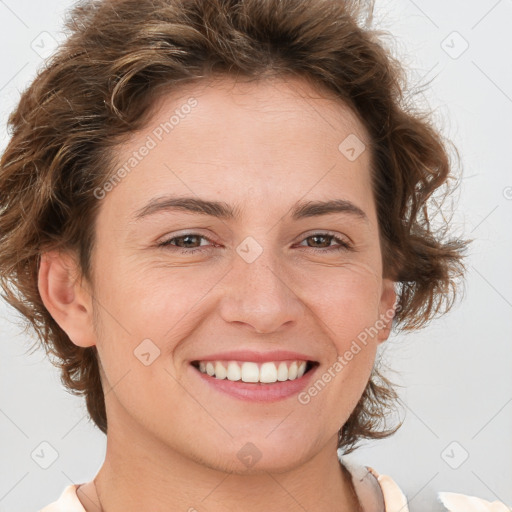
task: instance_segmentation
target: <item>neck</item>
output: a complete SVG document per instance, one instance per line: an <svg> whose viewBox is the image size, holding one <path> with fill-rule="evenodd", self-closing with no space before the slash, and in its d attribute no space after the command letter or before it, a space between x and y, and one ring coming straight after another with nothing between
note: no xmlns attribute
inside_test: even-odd
<svg viewBox="0 0 512 512"><path fill-rule="evenodd" d="M275 473L268 471L250 474L238 474L222 471L209 467L204 463L186 458L166 447L156 446L152 441L129 443L125 439L112 436L109 429L105 462L95 479L79 497L87 512L126 512L142 510L151 510L155 512L195 512L206 509L210 512L225 512L241 508L246 512L254 512L264 510L278 510L328 512L335 510L354 512L361 510L353 489L350 475L339 463L336 452L336 438L331 441L320 453L300 466L284 472Z"/></svg>

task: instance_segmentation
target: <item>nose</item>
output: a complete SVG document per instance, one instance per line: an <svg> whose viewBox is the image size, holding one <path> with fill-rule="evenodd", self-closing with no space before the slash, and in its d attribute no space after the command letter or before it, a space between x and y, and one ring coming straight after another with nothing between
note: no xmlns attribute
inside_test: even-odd
<svg viewBox="0 0 512 512"><path fill-rule="evenodd" d="M257 334L268 334L280 331L286 326L290 327L296 325L305 312L305 305L297 294L298 286L295 280L277 264L276 259L268 251L264 251L254 262L249 263L240 258L234 263L234 267L228 275L228 281L224 281L223 294L220 305L220 314L224 321L232 324L241 325Z"/></svg>

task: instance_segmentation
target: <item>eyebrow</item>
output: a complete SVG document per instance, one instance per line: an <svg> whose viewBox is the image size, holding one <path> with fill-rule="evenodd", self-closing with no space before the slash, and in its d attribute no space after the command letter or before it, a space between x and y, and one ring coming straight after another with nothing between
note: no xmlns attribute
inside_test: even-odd
<svg viewBox="0 0 512 512"><path fill-rule="evenodd" d="M151 199L146 205L135 212L133 216L134 220L138 221L151 215L164 211L182 211L196 213L214 217L225 220L236 220L240 218L243 210L237 205L233 206L221 201L214 201L206 200L195 197L162 196ZM369 219L363 210L353 203L344 199L332 199L334 200L297 202L291 209L291 218L295 221L302 219L336 213L344 213L369 223Z"/></svg>

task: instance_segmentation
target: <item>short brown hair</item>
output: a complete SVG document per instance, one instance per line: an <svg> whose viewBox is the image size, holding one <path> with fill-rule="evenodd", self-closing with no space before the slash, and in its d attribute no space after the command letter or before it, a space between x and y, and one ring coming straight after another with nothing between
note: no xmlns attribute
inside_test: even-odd
<svg viewBox="0 0 512 512"><path fill-rule="evenodd" d="M169 91L215 75L227 75L252 80L287 76L305 78L318 87L331 92L354 111L370 134L372 185L378 215L384 274L397 282L399 301L393 327L413 331L451 308L457 291L456 280L463 275L462 255L468 241L446 238L447 222L434 231L427 208L435 191L445 190L444 199L450 191L451 161L446 142L430 121L430 114L416 110L406 96L405 72L380 39L383 32L370 28L374 5L353 0L109 0L80 2L71 12L65 26L71 33L26 90L8 120L12 136L0 162L0 277L4 299L24 316L61 372L63 384L73 393L85 395L89 416L104 433L108 432L104 396L101 384L96 347L76 347L47 311L38 290L38 271L41 254L50 249L73 250L86 280L92 278L91 253L95 238L94 227L100 204L93 193L114 171L113 149L127 136L144 125L157 98ZM385 437L398 429L381 429L379 425L399 396L376 367L358 404L339 434L339 447L351 452L359 439Z"/></svg>

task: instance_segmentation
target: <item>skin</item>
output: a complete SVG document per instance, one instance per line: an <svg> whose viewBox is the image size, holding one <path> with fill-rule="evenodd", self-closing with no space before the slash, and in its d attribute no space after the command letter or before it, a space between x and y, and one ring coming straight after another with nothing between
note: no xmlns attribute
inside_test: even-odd
<svg viewBox="0 0 512 512"><path fill-rule="evenodd" d="M389 321L307 405L300 404L296 396L265 404L243 401L221 393L204 384L189 362L213 353L232 349L273 350L280 348L308 354L320 364L316 371L319 378L366 328L393 309L396 297L392 280L384 279L376 209L371 188L369 150L351 162L337 148L350 133L367 142L370 138L361 123L344 104L300 79L267 79L258 83L240 83L227 79L200 83L163 97L147 126L115 150L120 165L192 95L199 104L101 201L93 255L94 283L84 281L71 253L46 253L40 266L39 287L46 307L77 346L98 346L108 421L107 451L105 461L95 480L104 510L200 511L219 512L243 508L245 512L276 510L332 512L334 502L343 510L357 510L336 456L337 433L355 407L369 379L378 346L389 336ZM136 222L131 217L151 199L167 193L221 201L240 208L241 216L233 221L176 210L163 211ZM296 201L348 199L366 213L367 222L349 213L336 213L293 221L288 213ZM235 249L250 235L264 251L251 264L241 258ZM133 352L148 337L160 349L160 355L146 367ZM182 254L157 244L188 231L207 238L175 239L173 248L205 248L205 253ZM246 442L254 444L262 458L250 468L237 455ZM351 243L356 250L332 250L340 245L332 238L311 239L311 235L327 231ZM97 510L87 496L81 498L87 511Z"/></svg>

